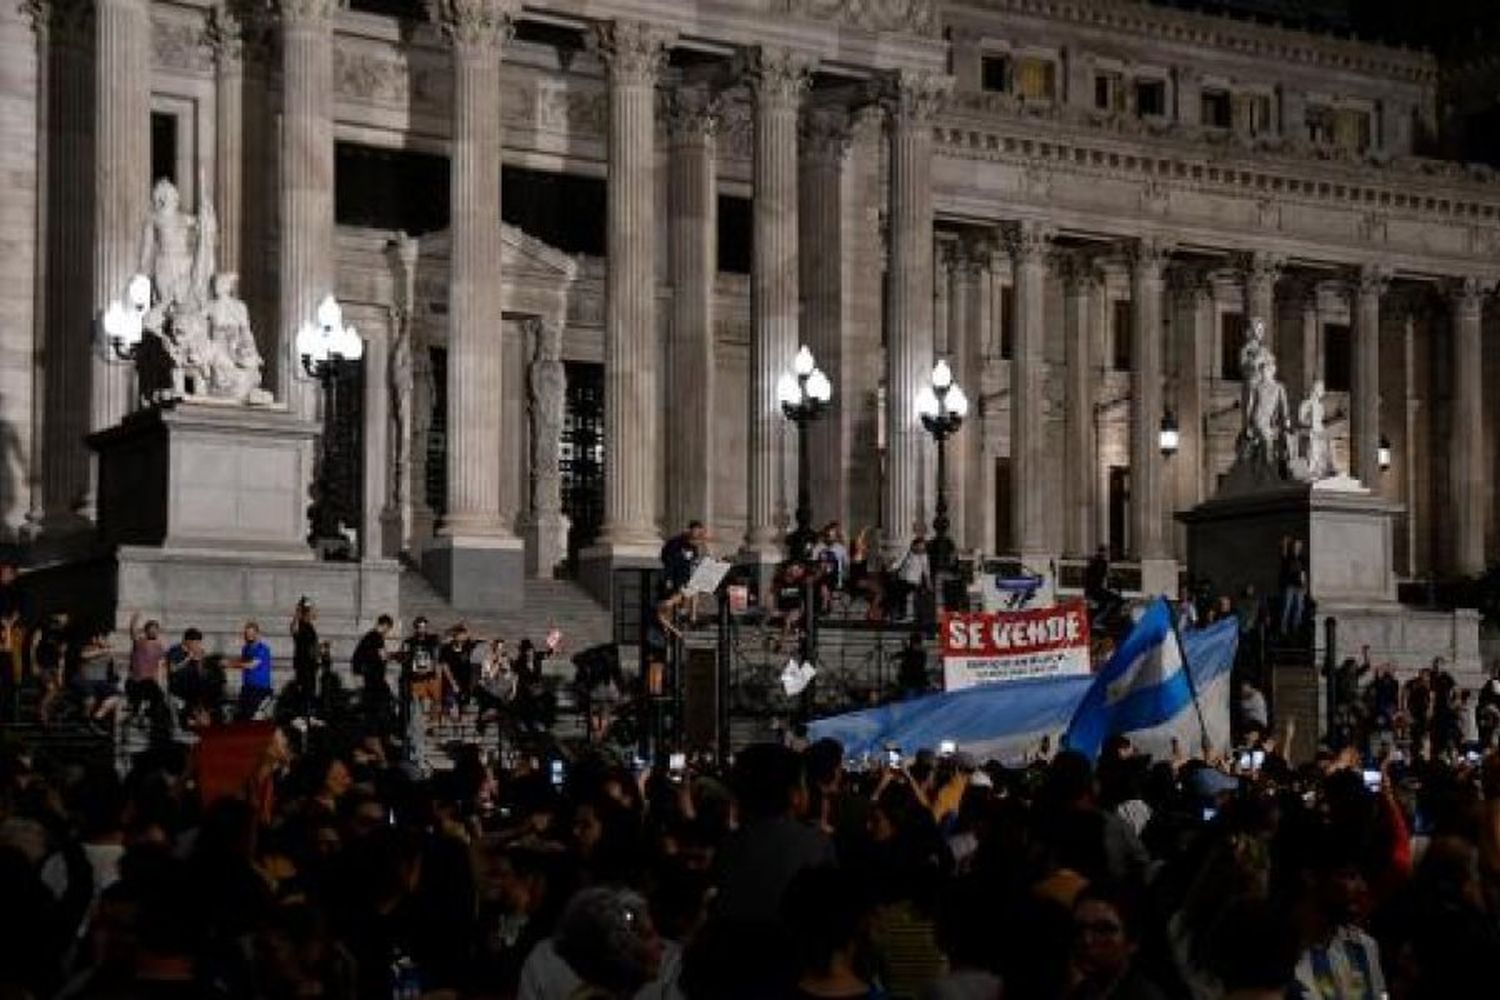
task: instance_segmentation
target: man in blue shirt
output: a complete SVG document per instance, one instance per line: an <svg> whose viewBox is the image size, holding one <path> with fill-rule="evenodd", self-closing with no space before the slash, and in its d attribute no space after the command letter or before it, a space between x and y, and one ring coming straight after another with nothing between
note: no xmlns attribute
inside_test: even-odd
<svg viewBox="0 0 1500 1000"><path fill-rule="evenodd" d="M248 721L254 719L261 706L272 694L272 654L268 645L261 639L258 623L254 621L247 621L243 630L243 645L237 667L243 672L236 716L236 721Z"/></svg>

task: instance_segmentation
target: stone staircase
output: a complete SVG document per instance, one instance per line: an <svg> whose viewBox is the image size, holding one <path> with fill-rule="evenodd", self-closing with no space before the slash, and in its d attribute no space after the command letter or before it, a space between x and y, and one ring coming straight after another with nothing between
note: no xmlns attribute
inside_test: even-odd
<svg viewBox="0 0 1500 1000"><path fill-rule="evenodd" d="M527 580L524 584L522 608L461 614L416 571L408 569L402 573L399 583L400 617L398 628L404 635L414 618L420 615L428 618L432 630L440 634L461 619L467 623L472 634L483 638L504 637L512 649L524 637L540 644L553 626L563 632L565 652L575 652L612 639L611 614L574 582L562 580Z"/></svg>

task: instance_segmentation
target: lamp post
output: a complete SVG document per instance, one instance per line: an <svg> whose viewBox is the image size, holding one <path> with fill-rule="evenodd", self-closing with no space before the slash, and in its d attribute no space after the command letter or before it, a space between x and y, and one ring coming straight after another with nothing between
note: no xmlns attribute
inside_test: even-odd
<svg viewBox="0 0 1500 1000"><path fill-rule="evenodd" d="M832 387L828 378L817 366L809 348L803 345L794 358L792 371L783 373L778 380L777 393L783 415L795 424L798 432L798 474L795 528L786 536L787 557L797 560L809 559L817 536L811 524L809 425L823 413L831 399Z"/></svg>
<svg viewBox="0 0 1500 1000"><path fill-rule="evenodd" d="M1159 430L1159 449L1164 458L1170 459L1176 454L1180 446L1180 431L1176 415L1171 409L1167 409L1161 420Z"/></svg>
<svg viewBox="0 0 1500 1000"><path fill-rule="evenodd" d="M948 535L949 526L946 475L946 440L960 428L969 408L968 397L956 382L947 360L939 360L933 368L929 383L920 389L916 398L916 410L925 428L937 443L937 498L933 524L934 538L929 550L930 569L934 578L949 569L954 546Z"/></svg>
<svg viewBox="0 0 1500 1000"><path fill-rule="evenodd" d="M338 430L340 401L338 391L346 363L358 363L363 356L364 344L355 328L344 324L341 307L330 293L318 304L315 323L305 323L297 334L296 347L303 374L319 382L324 394L324 421L317 481L317 500L314 507L312 536L314 544L330 539L342 539L341 522L358 524L360 478L354 456L360 452L355 441L349 455L341 454Z"/></svg>
<svg viewBox="0 0 1500 1000"><path fill-rule="evenodd" d="M101 324L108 343L117 358L121 361L129 361L134 359L143 335L145 319L151 304L151 280L143 274L135 274L127 284L126 302L112 301L101 317Z"/></svg>

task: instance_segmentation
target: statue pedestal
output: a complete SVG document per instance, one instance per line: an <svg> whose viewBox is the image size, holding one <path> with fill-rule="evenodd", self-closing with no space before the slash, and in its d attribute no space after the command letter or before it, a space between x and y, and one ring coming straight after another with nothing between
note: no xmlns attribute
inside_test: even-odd
<svg viewBox="0 0 1500 1000"><path fill-rule="evenodd" d="M1337 620L1337 656L1358 656L1361 646L1369 644L1374 662L1392 661L1404 675L1412 673L1438 655L1447 658L1464 686L1476 686L1480 677L1477 615L1470 611L1449 612L1408 607L1397 602L1393 525L1403 506L1379 496L1346 476L1310 483L1289 483L1215 497L1177 516L1187 527L1189 568L1193 578L1207 581L1216 593L1237 596L1250 585L1277 617L1281 538L1289 536L1304 541L1310 596L1317 604L1317 645L1325 643L1324 623L1330 618Z"/></svg>
<svg viewBox="0 0 1500 1000"><path fill-rule="evenodd" d="M284 410L183 402L172 407L147 409L128 415L119 425L91 436L89 444L98 454L98 525L100 540L107 545L159 546L181 551L204 550L219 554L239 550L313 558L307 543L309 494L306 477L319 427Z"/></svg>
<svg viewBox="0 0 1500 1000"><path fill-rule="evenodd" d="M317 605L320 636L330 641L336 660L342 661L379 613L397 613L399 564L385 559L339 562L317 561L307 542L308 472L318 427L281 409L182 401L172 408L142 410L90 438L99 464L98 541L102 544L91 559L54 565L30 574L42 607L64 608L124 625L134 611L161 620L168 636L192 626L202 629L211 649L237 651L243 621L256 618L278 658L291 655L286 624L298 599L305 595Z"/></svg>
<svg viewBox="0 0 1500 1000"><path fill-rule="evenodd" d="M522 532L525 543L525 571L528 578L555 579L557 570L566 560L568 555L567 545L569 526L569 519L558 511L527 514L522 525Z"/></svg>

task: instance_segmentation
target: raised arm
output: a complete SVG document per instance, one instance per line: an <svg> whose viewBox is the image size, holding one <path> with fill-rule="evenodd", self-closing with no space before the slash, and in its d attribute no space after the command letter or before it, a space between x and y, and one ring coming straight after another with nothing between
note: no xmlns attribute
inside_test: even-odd
<svg viewBox="0 0 1500 1000"><path fill-rule="evenodd" d="M140 613L137 609L132 614L127 627L128 633L130 638L133 642L140 638Z"/></svg>

